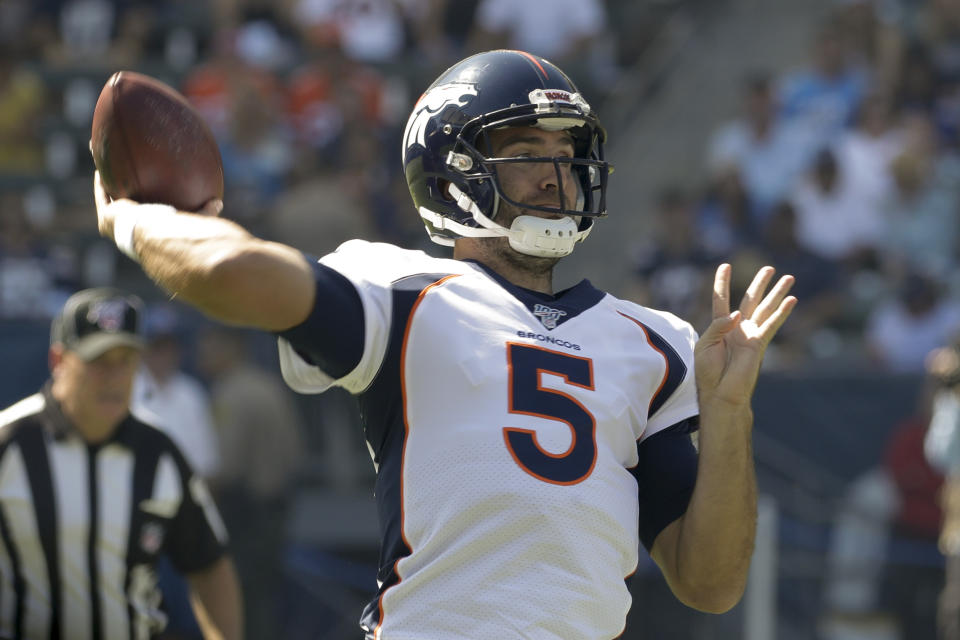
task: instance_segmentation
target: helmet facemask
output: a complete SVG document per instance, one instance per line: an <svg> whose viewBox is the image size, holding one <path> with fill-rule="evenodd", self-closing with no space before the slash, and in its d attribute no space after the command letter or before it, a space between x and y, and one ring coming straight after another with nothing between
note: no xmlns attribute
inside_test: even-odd
<svg viewBox="0 0 960 640"><path fill-rule="evenodd" d="M592 110L566 75L548 61L523 52L502 50L479 53L448 69L421 97L410 116L404 135L404 168L410 192L433 242L450 246L461 237L507 237L516 251L538 256L558 257L568 254L591 230L594 218L605 216L607 175L612 171L602 154L606 135ZM491 132L512 127L532 127L548 131L567 131L573 139L573 157L495 157L490 138ZM546 165L556 174L557 200L545 206L541 198L535 199L539 204L520 202L509 195L497 170L520 163ZM501 201L522 213L510 222L505 221ZM527 197L511 191L516 198ZM577 189L569 187L571 178Z"/></svg>
<svg viewBox="0 0 960 640"><path fill-rule="evenodd" d="M571 252L575 243L584 239L592 228L593 218L606 216L606 185L610 167L603 159L602 129L582 116L573 117L563 112L533 115L526 113L517 114L515 107L505 111L515 111L511 116L498 118L498 114L487 114L465 125L446 161L450 168L458 172L462 180L460 187L452 183L449 190L458 206L471 215L480 227L472 236L505 236L511 239L511 246L522 253L544 257L560 257ZM495 157L489 135L494 129L529 126L550 131L569 131L574 141L574 155L570 157ZM497 167L518 164L549 164L555 172L559 206L541 205L518 201L510 197L501 182ZM509 228L502 225L498 219L502 200L518 210L543 212L560 218L522 215L515 219ZM566 184L571 178L575 181L576 197L568 202ZM542 236L535 241L531 235Z"/></svg>

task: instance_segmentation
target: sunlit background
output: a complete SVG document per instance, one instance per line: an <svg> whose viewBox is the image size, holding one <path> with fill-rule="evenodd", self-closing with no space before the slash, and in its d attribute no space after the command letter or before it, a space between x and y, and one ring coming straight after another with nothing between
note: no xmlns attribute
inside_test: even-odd
<svg viewBox="0 0 960 640"><path fill-rule="evenodd" d="M224 213L257 234L320 255L355 236L444 254L430 244L409 199L400 161L400 134L413 101L440 72L466 54L497 47L521 48L547 57L569 73L606 124L615 173L610 182L610 214L560 270L561 286L586 278L620 296L679 314L702 330L707 324L713 270L721 260L733 263L735 287L764 263L796 275L800 305L769 352L756 397L755 447L762 498L759 543L746 598L722 617L697 614L675 603L646 554L632 581L634 605L623 639L925 640L934 638L934 611L945 573L939 550L941 476L928 465L922 448L935 382L923 373L929 351L952 342L960 328L960 153L960 0L200 0L0 0L0 406L33 392L45 381L49 320L71 292L108 283L136 292L148 301L151 337L180 345L181 368L205 384L223 447L220 464L204 469L224 503L242 571L246 553L275 559L276 573L258 575L246 605L274 638L357 639L359 610L375 591L377 528L372 499L373 471L349 396L335 392L319 397L299 397L279 385L272 337L242 334L214 339L209 321L170 300L96 231L91 188L93 165L87 149L93 107L106 78L121 68L152 74L181 90L210 123L222 150L227 188ZM244 359L261 370L272 402L291 408L285 424L302 446L302 465L239 429L229 417L239 401L221 359L238 344ZM255 488L246 470L259 466L286 471Z"/></svg>

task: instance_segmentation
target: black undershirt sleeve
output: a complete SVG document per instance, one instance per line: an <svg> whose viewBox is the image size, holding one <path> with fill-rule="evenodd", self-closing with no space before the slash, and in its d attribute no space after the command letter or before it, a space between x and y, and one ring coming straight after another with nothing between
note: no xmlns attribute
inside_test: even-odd
<svg viewBox="0 0 960 640"><path fill-rule="evenodd" d="M637 480L639 492L639 534L642 543L649 553L657 536L665 527L685 513L696 482L698 455L690 434L698 429L698 417L693 417L678 423L651 436L638 444L638 465L630 470Z"/></svg>
<svg viewBox="0 0 960 640"><path fill-rule="evenodd" d="M335 270L318 262L316 257L304 254L313 271L316 284L316 293L314 307L305 321L299 325L277 333L279 337L286 339L301 357L335 379L345 376L359 364L363 353L365 335L363 306L357 288L344 276Z"/></svg>

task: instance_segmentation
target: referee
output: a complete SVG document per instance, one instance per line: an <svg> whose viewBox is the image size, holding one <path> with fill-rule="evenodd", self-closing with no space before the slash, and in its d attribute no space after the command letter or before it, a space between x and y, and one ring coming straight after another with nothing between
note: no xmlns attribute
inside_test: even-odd
<svg viewBox="0 0 960 640"><path fill-rule="evenodd" d="M115 289L88 289L72 296L52 325L49 356L52 378L41 391L0 412L0 637L51 640L150 640L162 631L165 621L153 566L159 553L164 552L188 578L195 608L206 638L237 639L242 633L240 593L233 565L225 550L227 534L203 481L193 474L183 455L165 434L129 414L130 394L140 358L141 302Z"/></svg>

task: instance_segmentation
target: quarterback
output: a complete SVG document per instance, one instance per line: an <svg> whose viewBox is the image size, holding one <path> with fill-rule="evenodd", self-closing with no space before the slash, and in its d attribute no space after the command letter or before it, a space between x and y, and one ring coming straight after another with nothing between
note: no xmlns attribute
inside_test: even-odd
<svg viewBox="0 0 960 640"><path fill-rule="evenodd" d="M625 579L636 570L641 544L658 564L677 598L695 609L722 613L736 604L744 591L755 532L756 492L751 446L751 396L766 347L795 305L789 274L773 283L773 268L760 269L736 310L730 311L730 265L718 266L713 294L713 321L700 338L685 320L601 292L585 280L563 291L553 289L552 268L605 217L609 166L603 155L606 133L590 105L564 73L545 59L522 52L501 50L472 55L444 72L414 105L402 141L402 163L415 207L433 241L453 248L450 257L438 258L386 244L354 240L320 258L254 237L230 220L108 198L95 178L99 226L161 286L221 321L276 333L284 378L299 393L318 393L337 385L356 395L377 476L376 497L382 535L377 589L360 620L368 639L383 640L615 638L622 633L631 602ZM699 452L690 435L699 429Z"/></svg>

